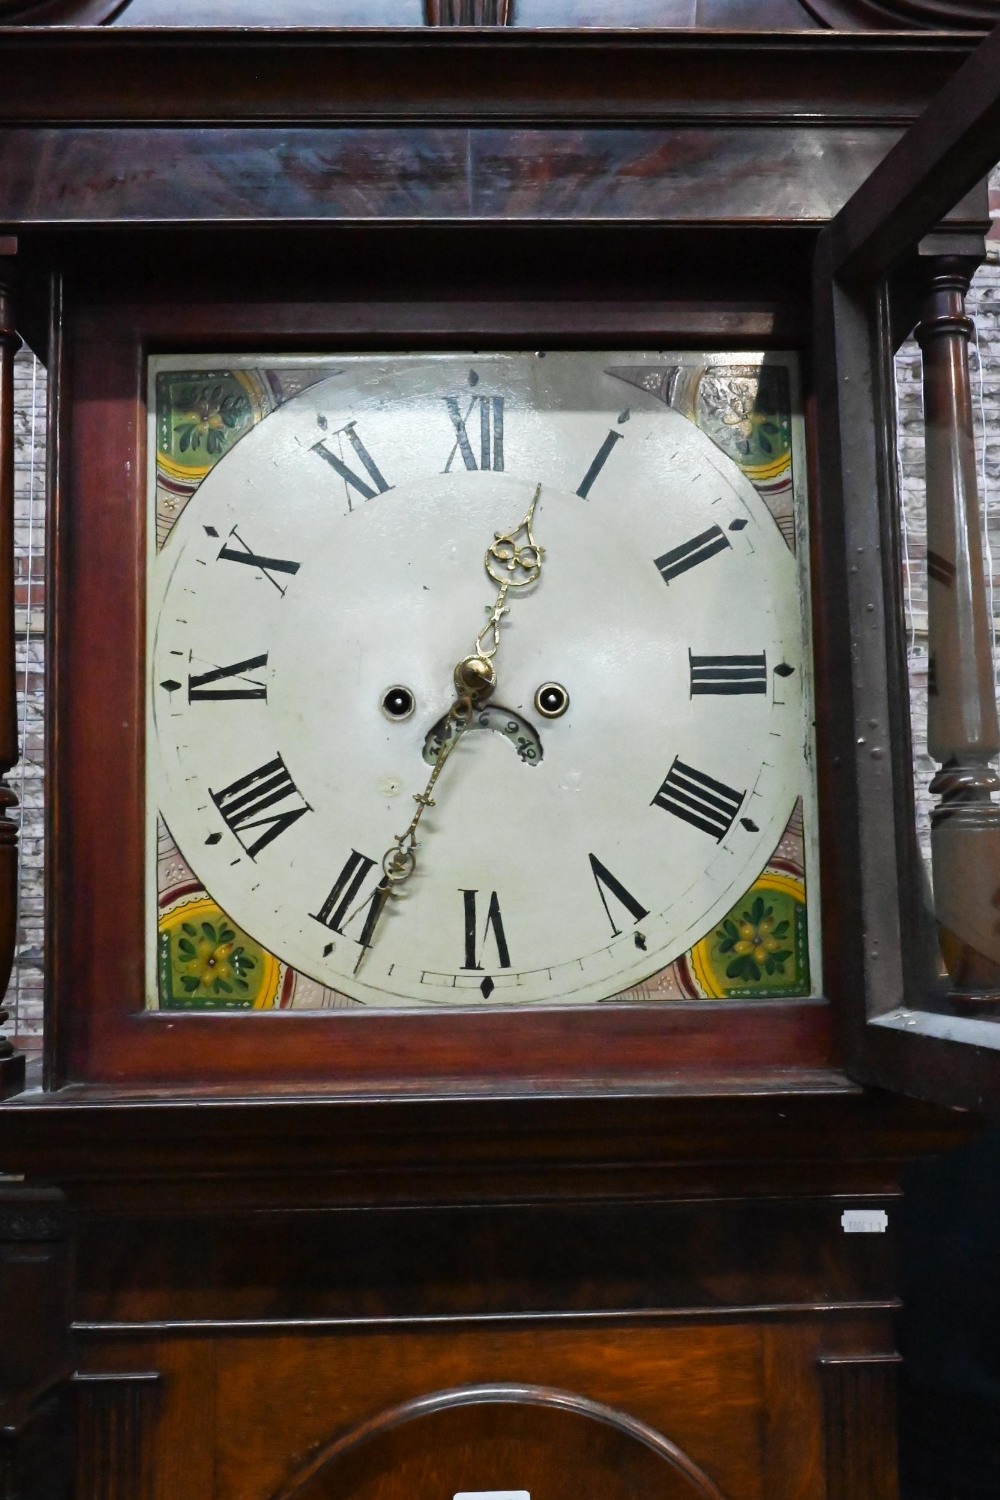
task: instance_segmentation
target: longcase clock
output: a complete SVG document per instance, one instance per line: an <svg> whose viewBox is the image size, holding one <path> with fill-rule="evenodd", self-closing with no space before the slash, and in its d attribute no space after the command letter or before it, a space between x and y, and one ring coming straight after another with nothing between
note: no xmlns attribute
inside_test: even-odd
<svg viewBox="0 0 1000 1500"><path fill-rule="evenodd" d="M972 472L963 289L982 251L998 38L966 62L968 37L823 33L34 29L0 29L3 378L20 331L50 372L51 751L49 1015L43 1077L22 1091L20 1060L1 1055L3 1164L65 1190L77 1228L72 1397L61 1344L47 1384L21 1379L11 1452L28 1475L39 1422L68 1428L46 1393L76 1402L76 1493L97 1497L110 1464L123 1494L282 1497L633 1495L891 1500L893 1493L893 1249L902 1163L962 1138L967 1128L938 1105L996 1099L993 770L997 745ZM923 909L912 809L887 369L892 348L915 324L925 348L936 653L935 913ZM48 1198L18 1233L54 1246L66 1227ZM10 506L10 424L0 432L0 504ZM896 144L940 86L951 92Z"/></svg>

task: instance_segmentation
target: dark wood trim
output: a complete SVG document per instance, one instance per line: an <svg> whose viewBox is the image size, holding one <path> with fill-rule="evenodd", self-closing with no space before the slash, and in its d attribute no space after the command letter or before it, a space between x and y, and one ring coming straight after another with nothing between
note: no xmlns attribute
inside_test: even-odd
<svg viewBox="0 0 1000 1500"><path fill-rule="evenodd" d="M158 1372L76 1373L72 1379L77 1401L77 1457L74 1495L77 1500L151 1500L153 1480L151 1461L152 1433L160 1391L161 1378Z"/></svg>
<svg viewBox="0 0 1000 1500"><path fill-rule="evenodd" d="M819 1362L823 1393L827 1463L827 1500L897 1500L898 1492L896 1444L896 1393L901 1357L893 1354L824 1356Z"/></svg>
<svg viewBox="0 0 1000 1500"><path fill-rule="evenodd" d="M448 122L437 125L288 125L276 153L271 127L219 125L207 131L174 125L0 127L0 192L7 217L23 231L120 227L305 226L435 225L530 224L733 226L768 226L784 215L815 229L826 224L888 152L898 136L894 126L760 121L721 124L561 126ZM755 174L755 163L768 161L769 196L763 199ZM814 163L806 181L800 172L803 153Z"/></svg>
<svg viewBox="0 0 1000 1500"><path fill-rule="evenodd" d="M76 1320L72 1326L73 1335L89 1343L129 1341L144 1342L151 1338L174 1337L213 1339L226 1336L342 1334L366 1331L455 1333L470 1329L522 1327L572 1329L646 1326L715 1325L746 1321L761 1326L814 1323L816 1319L849 1321L861 1316L892 1316L899 1312L899 1298L879 1300L804 1304L755 1303L737 1307L696 1307L666 1310L638 1308L590 1312L482 1313L448 1316L416 1315L409 1317L330 1318L148 1319L132 1322Z"/></svg>
<svg viewBox="0 0 1000 1500"><path fill-rule="evenodd" d="M75 28L71 31L0 28L0 59L5 79L0 122L11 125L174 121L204 124L319 122L552 121L579 122L782 119L803 124L821 119L904 125L912 121L970 53L976 39L956 34L910 35L662 30L503 31L283 28Z"/></svg>
<svg viewBox="0 0 1000 1500"><path fill-rule="evenodd" d="M724 1018L719 1002L571 1007L512 1013L257 1015L156 1014L142 1011L143 920L144 548L145 423L144 352L147 347L212 348L215 340L247 349L291 335L312 347L352 346L341 303L321 307L257 305L81 307L70 315L70 363L56 385L68 428L72 494L60 470L54 606L62 623L53 654L54 761L51 926L55 959L51 991L59 1025L52 1079L149 1090L170 1082L270 1090L295 1084L331 1094L441 1090L454 1094L669 1089L809 1087L831 1065L830 1008L821 1001L726 1004ZM398 304L391 317L355 302L347 314L352 327L377 328L380 345L399 328L412 348L446 339L459 347L487 322L512 340L507 304L429 302L415 320L413 305ZM605 306L553 301L542 316L553 345L608 326ZM660 347L670 338L669 309L641 301L618 315L637 343ZM103 712L94 716L87 684L96 672L102 683ZM88 921L81 922L75 892L89 888ZM66 569L63 559L87 553L87 569ZM531 308L514 319L517 331L527 326ZM109 613L117 623L113 638L105 630ZM424 336L409 337L417 320Z"/></svg>
<svg viewBox="0 0 1000 1500"><path fill-rule="evenodd" d="M998 27L985 39L917 121L858 190L829 229L833 271L838 277L876 279L927 235L961 197L992 170L1000 153L1000 92L996 89L1000 70L1000 31Z"/></svg>
<svg viewBox="0 0 1000 1500"><path fill-rule="evenodd" d="M54 602L62 596L69 567L65 544L69 529L64 503L64 471L66 447L64 390L67 382L64 331L64 279L61 272L53 272L43 287L47 336L47 402L46 421L47 445L45 533L45 627L47 643L44 686L47 720L44 774L47 788L55 789L58 784L57 770L69 750L63 734L55 665L63 652L64 622ZM60 953L54 939L47 944L43 1084L48 1088L60 1075L60 1060L63 1054L63 1016L51 998L59 990ZM46 798L44 835L47 849L59 848L65 836L65 815L58 796L51 794ZM55 860L45 860L45 910L51 914L56 908L58 881Z"/></svg>
<svg viewBox="0 0 1000 1500"><path fill-rule="evenodd" d="M70 1336L71 1300L71 1252L66 1200L60 1191L0 1179L0 1284L4 1288L0 1320L0 1494L20 1500L69 1500L72 1458L69 1430L69 1388L73 1355Z"/></svg>
<svg viewBox="0 0 1000 1500"><path fill-rule="evenodd" d="M155 1101L76 1089L24 1096L4 1108L5 1161L18 1170L61 1180L79 1212L120 1214L127 1208L157 1215L166 1200L177 1213L240 1212L259 1209L432 1203L479 1204L543 1199L629 1202L753 1193L780 1196L788 1190L878 1196L896 1192L901 1162L969 1140L977 1121L875 1092L800 1093L685 1095L537 1095L526 1088L512 1097L355 1099L182 1095L172 1088Z"/></svg>

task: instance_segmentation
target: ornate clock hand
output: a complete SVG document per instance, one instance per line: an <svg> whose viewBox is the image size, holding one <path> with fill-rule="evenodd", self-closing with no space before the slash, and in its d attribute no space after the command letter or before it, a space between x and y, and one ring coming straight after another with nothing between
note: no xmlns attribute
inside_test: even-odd
<svg viewBox="0 0 1000 1500"><path fill-rule="evenodd" d="M455 734L447 733L424 790L413 795L418 807L407 828L382 856L383 876L375 892L361 938L361 948L354 969L356 975L373 940L388 899L398 893L395 888L411 876L416 866L416 831L425 808L436 805L431 794L445 764L462 739L471 722L475 706L491 695L498 681L494 660L499 649L501 620L510 611L505 601L509 590L525 587L539 579L545 550L535 542L531 528L542 486L538 483L526 517L508 533L496 532L483 560L487 575L500 586L493 606L488 608L489 618L476 639L475 650L458 663L452 673L457 695L447 714L447 726L455 725ZM523 544L516 539L524 533Z"/></svg>

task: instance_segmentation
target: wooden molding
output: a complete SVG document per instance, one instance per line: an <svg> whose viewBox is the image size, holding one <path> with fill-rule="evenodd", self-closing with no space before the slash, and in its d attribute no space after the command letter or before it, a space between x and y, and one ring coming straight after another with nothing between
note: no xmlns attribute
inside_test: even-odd
<svg viewBox="0 0 1000 1500"><path fill-rule="evenodd" d="M383 1412L324 1446L274 1500L315 1500L338 1491L347 1480L343 1493L353 1492L356 1477L369 1477L369 1453L380 1466L385 1460L376 1451L388 1446L397 1462L410 1463L423 1444L415 1432L405 1430L425 1426L431 1447L437 1446L445 1432L450 1436L456 1429L472 1437L482 1425L494 1441L502 1434L515 1453L526 1435L516 1430L524 1424L529 1430L538 1463L537 1448L553 1444L553 1473L577 1461L571 1434L583 1435L588 1427L609 1429L616 1440L614 1469L637 1454L647 1482L659 1472L671 1475L670 1492L697 1500L726 1500L714 1482L684 1451L653 1428L619 1410L571 1392L527 1385L498 1384L465 1386L431 1393ZM611 1474L590 1476L603 1481L602 1492ZM509 1437L504 1429L515 1429Z"/></svg>
<svg viewBox="0 0 1000 1500"><path fill-rule="evenodd" d="M823 1398L827 1473L827 1500L897 1500L896 1418L897 1382L901 1357L892 1353L854 1356L828 1356L819 1361Z"/></svg>
<svg viewBox="0 0 1000 1500"><path fill-rule="evenodd" d="M77 1392L78 1437L75 1500L152 1500L149 1431L155 1416L161 1378L158 1372L130 1372L126 1373L75 1374L73 1382Z"/></svg>

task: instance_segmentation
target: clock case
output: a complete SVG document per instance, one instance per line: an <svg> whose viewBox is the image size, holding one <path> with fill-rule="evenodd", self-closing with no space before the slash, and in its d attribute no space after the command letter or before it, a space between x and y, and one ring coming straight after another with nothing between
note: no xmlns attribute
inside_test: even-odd
<svg viewBox="0 0 1000 1500"><path fill-rule="evenodd" d="M11 28L0 36L8 85L0 181L18 251L7 259L19 325L49 362L51 396L49 994L46 1087L398 1093L842 1085L843 1071L891 1083L898 1064L914 1088L942 1094L939 1064L912 1065L913 1026L890 1037L884 1018L920 993L926 924L919 912L893 499L887 464L891 418L886 359L917 305L918 235L940 219L937 247L976 258L985 208L981 190L948 214L948 186L932 218L914 208L903 230L870 232L880 254L839 264L868 187L819 235L898 133L969 49L967 39L818 35L380 33L61 32ZM790 348L801 351L809 443L825 998L809 1002L696 1003L435 1015L165 1015L142 1011L142 902L144 361L150 352L459 349L547 346ZM856 594L842 611L856 547L879 573L871 631L858 633ZM943 1042L949 1068L990 1074L993 1050ZM883 741L878 764L859 745L856 702L863 674L867 715ZM874 404L846 414L844 366L852 361ZM885 172L896 192L916 167L900 145ZM865 482L841 455L875 444ZM858 318L853 345L843 345L846 292ZM821 102L816 122L802 122L805 96ZM807 173L799 160L804 139L818 148ZM770 162L766 193L752 166Z"/></svg>
<svg viewBox="0 0 1000 1500"><path fill-rule="evenodd" d="M18 328L47 361L50 380L50 1018L45 1087L19 1092L19 1059L0 1058L3 1164L65 1191L0 1183L0 1251L10 1295L3 1317L0 1464L30 1498L73 1494L318 1496L414 1494L457 1429L432 1423L451 1412L469 1454L498 1439L501 1412L529 1410L539 1441L549 1412L564 1410L664 1461L640 1477L643 1491L789 1500L894 1500L894 1247L903 1164L968 1137L969 1119L857 1086L853 1076L978 1106L996 1099L996 1051L872 1022L898 1005L915 872L886 375L889 351L919 317L926 258L982 255L983 191L944 218L950 202L997 158L997 41L863 195L848 201L972 50L967 35L148 33L0 31L0 197L5 205L0 402L9 452L9 364ZM477 1041L421 1035L389 1016L378 1047L313 1063L301 1017L141 1017L140 491L145 350L436 347L535 340L562 344L800 349L810 435L827 1000L808 1007L676 1007L601 1015L606 1032L573 1033L578 1017L490 1016ZM598 1455L560 1430L546 1474L586 1495ZM12 657L0 635L5 764L15 760ZM842 1235L845 1207L889 1212L888 1234ZM858 751L857 712L889 726L881 761ZM626 1454L614 1444L602 1494L625 1482ZM872 938L894 955L895 977L883 982ZM13 944L10 879L0 912Z"/></svg>

